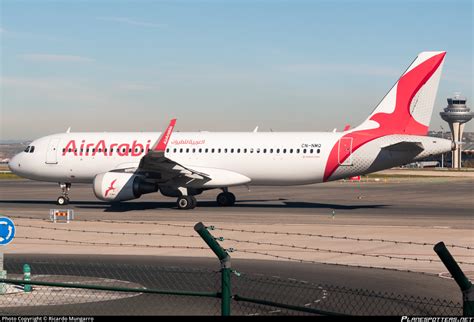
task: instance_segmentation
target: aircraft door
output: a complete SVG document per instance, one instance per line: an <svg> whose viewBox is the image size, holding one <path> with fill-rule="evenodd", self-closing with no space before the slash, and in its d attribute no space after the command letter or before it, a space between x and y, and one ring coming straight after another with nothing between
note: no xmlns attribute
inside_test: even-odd
<svg viewBox="0 0 474 322"><path fill-rule="evenodd" d="M57 155L58 151L57 150L60 139L56 138L54 138L50 140L47 151L46 156L46 163L49 164L56 164L58 163L57 159Z"/></svg>
<svg viewBox="0 0 474 322"><path fill-rule="evenodd" d="M338 161L339 165L346 166L351 166L353 165L352 160L352 148L353 138L349 137L344 137L339 140L338 147Z"/></svg>

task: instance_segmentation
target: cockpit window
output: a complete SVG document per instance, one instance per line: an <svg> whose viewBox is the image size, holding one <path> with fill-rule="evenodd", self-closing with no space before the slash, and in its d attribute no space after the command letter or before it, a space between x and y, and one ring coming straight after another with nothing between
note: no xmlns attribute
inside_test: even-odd
<svg viewBox="0 0 474 322"><path fill-rule="evenodd" d="M24 152L29 153L33 153L35 149L35 147L33 146L27 146L27 147L24 151Z"/></svg>

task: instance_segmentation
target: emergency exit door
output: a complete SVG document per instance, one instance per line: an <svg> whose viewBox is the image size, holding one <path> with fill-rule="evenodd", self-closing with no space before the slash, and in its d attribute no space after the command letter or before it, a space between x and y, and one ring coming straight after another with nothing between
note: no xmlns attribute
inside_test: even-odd
<svg viewBox="0 0 474 322"><path fill-rule="evenodd" d="M344 137L339 140L338 153L338 159L339 165L346 166L352 166L352 148L353 138L349 137Z"/></svg>

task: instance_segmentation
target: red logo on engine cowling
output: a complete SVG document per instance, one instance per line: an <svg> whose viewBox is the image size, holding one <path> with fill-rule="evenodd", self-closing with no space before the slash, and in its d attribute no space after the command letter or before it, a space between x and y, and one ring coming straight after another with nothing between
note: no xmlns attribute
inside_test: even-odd
<svg viewBox="0 0 474 322"><path fill-rule="evenodd" d="M110 185L105 192L105 196L106 198L108 194L111 190L112 191L116 189L114 186L114 185L117 180L118 179L116 179L112 181Z"/></svg>

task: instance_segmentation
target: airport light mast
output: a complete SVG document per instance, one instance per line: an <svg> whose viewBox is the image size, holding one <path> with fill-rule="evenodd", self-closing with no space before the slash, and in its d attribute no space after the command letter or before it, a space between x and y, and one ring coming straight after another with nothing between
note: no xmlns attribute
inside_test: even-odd
<svg viewBox="0 0 474 322"><path fill-rule="evenodd" d="M449 124L451 131L452 139L455 144L455 149L452 153L452 168L460 169L461 167L462 133L463 135L464 125L474 117L474 112L471 112L469 108L466 105L467 99L460 96L460 93L455 93L454 97L450 98L447 98L448 106L444 110L444 112L440 112L440 116Z"/></svg>

